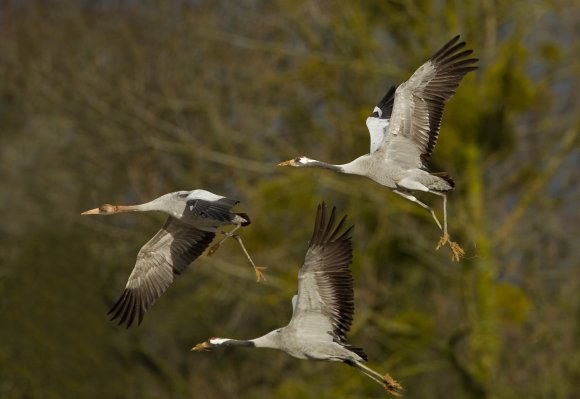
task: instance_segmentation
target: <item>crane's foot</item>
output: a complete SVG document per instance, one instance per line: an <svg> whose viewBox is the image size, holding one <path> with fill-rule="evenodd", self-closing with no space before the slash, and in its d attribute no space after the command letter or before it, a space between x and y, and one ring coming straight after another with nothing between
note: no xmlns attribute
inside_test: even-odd
<svg viewBox="0 0 580 399"><path fill-rule="evenodd" d="M390 394L394 396L399 397L403 394L404 388L395 380L388 374L385 374L383 377L384 387L386 391Z"/></svg>
<svg viewBox="0 0 580 399"><path fill-rule="evenodd" d="M449 243L452 253L452 260L456 262L459 262L464 257L465 253L465 252L456 242L450 241Z"/></svg>
<svg viewBox="0 0 580 399"><path fill-rule="evenodd" d="M436 247L436 250L438 250L444 246L449 240L449 236L448 233L445 232L441 237Z"/></svg>
<svg viewBox="0 0 580 399"><path fill-rule="evenodd" d="M448 233L445 232L440 239L435 249L438 250L448 243L452 252L452 261L458 262L465 256L465 252L458 243L450 240Z"/></svg>
<svg viewBox="0 0 580 399"><path fill-rule="evenodd" d="M210 351L210 345L207 341L198 344L191 348L191 351Z"/></svg>
<svg viewBox="0 0 580 399"><path fill-rule="evenodd" d="M255 266L254 268L256 276L257 282L266 281L266 278L264 272L267 268L268 267L261 267Z"/></svg>

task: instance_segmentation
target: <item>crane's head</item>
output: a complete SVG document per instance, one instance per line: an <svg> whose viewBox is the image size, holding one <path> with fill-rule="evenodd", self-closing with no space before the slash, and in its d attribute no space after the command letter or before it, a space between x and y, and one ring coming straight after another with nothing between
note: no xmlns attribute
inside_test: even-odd
<svg viewBox="0 0 580 399"><path fill-rule="evenodd" d="M214 348L221 346L228 341L232 341L229 339L213 337L208 340L198 344L191 348L191 351L209 351Z"/></svg>
<svg viewBox="0 0 580 399"><path fill-rule="evenodd" d="M306 166L310 163L314 162L315 161L305 156L299 156L299 157L286 161L280 163L276 166L286 166L301 167Z"/></svg>
<svg viewBox="0 0 580 399"><path fill-rule="evenodd" d="M92 209L81 213L81 215L108 215L122 212L126 212L131 210L129 206L115 205L108 204L104 204L97 208Z"/></svg>

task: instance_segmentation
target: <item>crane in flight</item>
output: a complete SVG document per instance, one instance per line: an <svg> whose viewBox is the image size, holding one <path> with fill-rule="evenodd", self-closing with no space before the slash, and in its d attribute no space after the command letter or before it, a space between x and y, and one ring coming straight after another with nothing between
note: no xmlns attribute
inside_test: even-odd
<svg viewBox="0 0 580 399"><path fill-rule="evenodd" d="M246 347L269 348L281 350L296 358L344 363L357 369L367 376L380 384L391 394L398 396L402 393L402 386L387 374L381 375L364 364L368 357L362 348L352 346L345 341L353 320L354 305L353 278L349 267L352 261L352 252L351 233L354 226L344 229L346 215L337 223L336 209L334 206L328 219L326 206L323 202L318 206L313 234L303 264L298 273L298 293L292 298L293 314L288 325L270 332L258 338L249 340L240 340L225 338L212 338L193 347L192 351L208 350L220 347Z"/></svg>
<svg viewBox="0 0 580 399"><path fill-rule="evenodd" d="M459 261L464 255L463 249L450 239L447 228L447 193L454 189L454 182L450 175L444 172L429 172L428 161L437 142L445 103L452 97L464 76L469 72L475 70L478 58L466 58L472 54L473 50L463 50L465 42L459 40L459 35L452 39L416 70L409 80L396 87L392 86L367 119L366 123L370 134L370 152L346 164L334 165L301 156L278 164L278 166L311 167L328 169L339 173L365 176L382 185L391 189L397 194L416 203L429 211L442 233L436 250L449 243L454 261ZM416 191L430 193L443 198L443 227L432 208L420 201L412 194Z"/></svg>
<svg viewBox="0 0 580 399"><path fill-rule="evenodd" d="M231 212L231 208L240 202L200 189L190 191L179 191L166 194L144 204L126 206L105 204L97 208L86 211L80 215L111 215L126 212L141 212L158 211L169 215L164 225L139 251L134 269L130 275L123 294L110 310L111 320L119 319L119 325L126 323L128 329L136 319L140 325L145 314L172 283L175 277L181 274L192 262L196 260L211 243L218 232L224 234L224 238L209 249L212 254L226 238L233 237L238 241L247 258L254 268L258 282L264 279L263 267L257 267L248 253L240 237L235 233L239 228L251 224L248 214ZM229 233L219 230L224 226L235 225Z"/></svg>

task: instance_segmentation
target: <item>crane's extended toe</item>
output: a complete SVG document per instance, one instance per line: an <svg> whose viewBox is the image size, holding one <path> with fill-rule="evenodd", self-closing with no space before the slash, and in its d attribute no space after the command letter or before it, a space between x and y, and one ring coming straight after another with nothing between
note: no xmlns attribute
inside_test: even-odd
<svg viewBox="0 0 580 399"><path fill-rule="evenodd" d="M264 272L267 268L268 267L260 267L256 266L254 268L256 276L257 282L266 281L266 278Z"/></svg>
<svg viewBox="0 0 580 399"><path fill-rule="evenodd" d="M438 250L442 247L449 241L449 237L448 233L445 232L441 237L436 247L436 250Z"/></svg>
<svg viewBox="0 0 580 399"><path fill-rule="evenodd" d="M458 262L464 257L465 253L465 252L458 243L451 241L449 243L452 253L452 259L453 261Z"/></svg>
<svg viewBox="0 0 580 399"><path fill-rule="evenodd" d="M438 250L447 244L449 245L452 252L452 261L457 262L461 261L465 254L465 252L457 242L451 241L449 235L445 232L440 239L435 249Z"/></svg>
<svg viewBox="0 0 580 399"><path fill-rule="evenodd" d="M399 397L403 394L404 389L401 384L392 378L389 374L385 374L383 377L384 387L386 391L390 394L394 396Z"/></svg>

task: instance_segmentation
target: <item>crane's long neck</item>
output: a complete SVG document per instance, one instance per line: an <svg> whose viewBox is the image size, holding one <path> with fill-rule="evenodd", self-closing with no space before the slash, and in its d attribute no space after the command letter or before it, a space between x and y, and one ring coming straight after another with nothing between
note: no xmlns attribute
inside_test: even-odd
<svg viewBox="0 0 580 399"><path fill-rule="evenodd" d="M308 160L308 161L302 164L301 166L305 167L320 168L330 170L339 173L345 173L344 169L343 169L342 165L335 165L316 160Z"/></svg>
<svg viewBox="0 0 580 399"><path fill-rule="evenodd" d="M330 164L316 160L306 158L300 164L300 166L305 167L313 167L326 169L331 170L338 173L360 175L365 175L365 171L368 169L368 165L369 159L368 155L363 155L348 163L344 164L336 165Z"/></svg>
<svg viewBox="0 0 580 399"><path fill-rule="evenodd" d="M146 203L134 205L118 205L104 204L97 208L92 209L81 213L81 215L111 215L119 213L132 212L159 211L165 212L171 214L166 208L164 202L167 199L163 196L151 201Z"/></svg>
<svg viewBox="0 0 580 399"><path fill-rule="evenodd" d="M273 331L265 335L251 340L240 340L225 338L212 338L208 341L212 346L217 347L249 347L266 348L279 349L278 339L280 334L276 331Z"/></svg>
<svg viewBox="0 0 580 399"><path fill-rule="evenodd" d="M226 338L211 338L209 341L213 346L218 347L254 347L256 346L252 340L238 340Z"/></svg>
<svg viewBox="0 0 580 399"><path fill-rule="evenodd" d="M158 197L157 199L141 204L130 206L128 207L132 209L129 211L138 211L142 212L147 211L164 211L164 207L162 206L162 202Z"/></svg>
<svg viewBox="0 0 580 399"><path fill-rule="evenodd" d="M108 205L114 208L114 211L111 213L137 212L158 211L163 211L162 205L159 199L155 199L155 200L141 204L123 206L125 205Z"/></svg>
<svg viewBox="0 0 580 399"><path fill-rule="evenodd" d="M160 207L160 203L155 200L144 204L130 205L116 205L106 204L102 205L98 208L88 211L82 213L83 215L90 214L111 215L120 213L133 212L160 211L164 210Z"/></svg>

